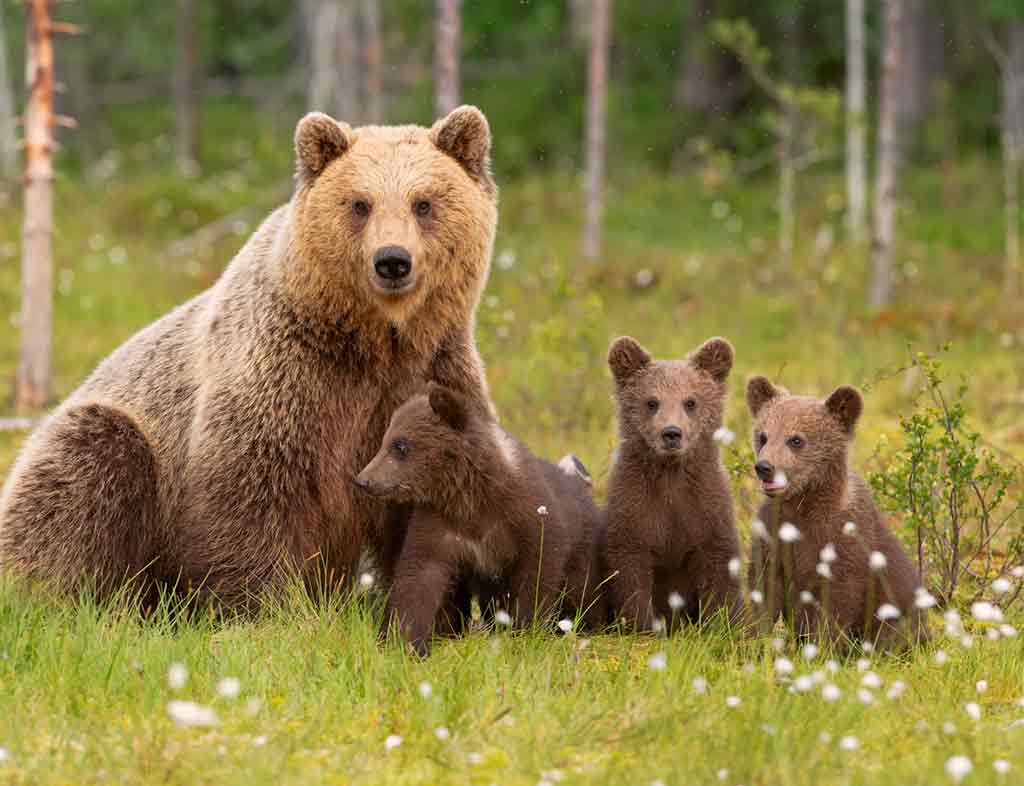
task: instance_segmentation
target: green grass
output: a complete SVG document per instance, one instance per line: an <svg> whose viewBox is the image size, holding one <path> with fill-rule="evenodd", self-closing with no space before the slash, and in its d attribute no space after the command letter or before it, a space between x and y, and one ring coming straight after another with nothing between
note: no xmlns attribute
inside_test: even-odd
<svg viewBox="0 0 1024 786"><path fill-rule="evenodd" d="M720 630L690 631L668 640L613 634L580 642L538 631L519 636L484 632L438 646L425 663L376 642L376 621L361 603L323 609L297 597L247 623L178 619L166 609L145 623L130 613L29 597L21 587L0 583L0 744L11 757L0 765L0 783L468 783L535 784L556 769L571 783L930 784L949 782L942 769L948 756L962 752L976 764L968 783L1013 783L1024 769L1024 728L1009 725L1024 714L1022 639L977 640L969 650L944 637L910 656L875 656L871 666L885 684L871 707L856 700L861 674L851 661L830 677L844 692L839 703L792 693L774 677L771 640L747 640ZM603 485L613 443L614 419L604 355L612 337L630 332L661 356L680 356L711 335L727 335L738 348L727 421L743 439L748 421L741 396L746 375L764 371L795 390L824 393L846 382L867 388L867 409L857 444L858 461L868 461L880 436L895 438L898 418L909 411L920 381L901 372L909 351L951 344L944 361L949 376L967 378L972 419L989 443L1017 458L1024 456L1024 308L1000 295L1001 226L996 164L980 159L909 172L897 299L880 315L865 310L866 259L842 244L842 177L826 170L801 180L798 254L790 271L776 257L771 180L712 187L690 175L616 170L608 192L605 262L589 266L579 258L579 182L555 171L504 183L496 261L479 314L478 339L503 422L542 456L577 451ZM164 115L150 108L122 110L111 119L118 142L116 171L66 159L57 184L55 400L69 393L96 363L127 336L213 281L253 226L252 222L193 257L168 258L168 246L197 227L248 205L269 211L290 172L291 117L267 118L234 104L204 106L203 177L187 182L174 175ZM0 318L6 326L18 307L18 210L14 191L0 196ZM211 704L222 720L214 729L179 729L166 714L174 697ZM9 414L17 352L17 330L0 329L0 413ZM739 479L736 494L744 533L757 499L751 482ZM25 434L0 433L0 474L10 462ZM167 687L170 663L184 662L191 676L180 693ZM241 698L217 698L215 684L226 675L241 679ZM791 643L786 651L802 675L824 667L823 657L805 665ZM1011 759L1017 769L1001 779L991 767L995 758ZM895 679L907 684L898 701L883 698ZM963 711L968 700L983 705L980 722ZM664 651L666 669L649 669L648 657ZM859 750L839 750L843 735L856 736ZM692 692L696 675L709 680L707 695ZM400 734L402 745L388 753L383 741ZM655 283L639 287L638 272L650 271ZM932 657L939 647L950 653L941 668ZM434 686L430 700L419 696L423 680ZM452 733L446 742L434 737L440 725Z"/></svg>

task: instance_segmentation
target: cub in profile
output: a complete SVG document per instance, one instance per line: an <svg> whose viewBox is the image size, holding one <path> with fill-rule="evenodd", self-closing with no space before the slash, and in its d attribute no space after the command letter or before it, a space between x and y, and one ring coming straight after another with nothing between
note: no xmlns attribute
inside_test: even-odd
<svg viewBox="0 0 1024 786"><path fill-rule="evenodd" d="M749 380L746 399L752 415L756 473L767 499L759 512L766 529L755 535L755 556L750 569L751 587L762 591L770 620L783 613L795 619L799 633L817 636L825 624L849 638L864 638L880 645L911 642L924 636L924 613L914 605L921 581L916 568L880 515L865 480L849 466L849 449L864 405L860 393L850 386L839 387L824 401L812 397L792 395L760 375Z"/></svg>
<svg viewBox="0 0 1024 786"><path fill-rule="evenodd" d="M615 383L620 440L608 491L607 563L612 575L612 595L617 615L640 629L651 629L656 618L696 620L726 606L735 620L742 608L738 583L740 550L728 477L714 435L722 427L727 378L733 365L734 352L728 340L713 337L682 361L656 361L631 337L621 337L611 345L608 361Z"/></svg>
<svg viewBox="0 0 1024 786"><path fill-rule="evenodd" d="M411 398L394 413L379 452L356 478L357 486L392 501L412 504L413 510L396 566L387 615L421 654L425 654L440 611L468 621L472 596L476 594L484 611L507 610L519 628L554 612L563 598L562 613L582 616L588 627L603 624L608 616L599 588L604 576L600 568L602 518L590 495L589 478L579 461L569 456L556 466L533 456L528 449L506 434L483 403L432 383L426 393Z"/></svg>

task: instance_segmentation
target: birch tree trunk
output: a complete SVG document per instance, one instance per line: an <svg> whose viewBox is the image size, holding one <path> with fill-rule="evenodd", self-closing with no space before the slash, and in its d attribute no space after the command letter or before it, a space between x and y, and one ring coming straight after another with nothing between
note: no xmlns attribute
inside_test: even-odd
<svg viewBox="0 0 1024 786"><path fill-rule="evenodd" d="M779 216L779 248L780 260L785 270L792 270L795 245L796 217L796 158L798 154L798 131L800 119L791 97L781 102L778 131L779 187L777 198L777 208ZM799 67L800 20L798 6L789 6L781 12L782 60L786 81L791 89L796 90L800 78Z"/></svg>
<svg viewBox="0 0 1024 786"><path fill-rule="evenodd" d="M684 16L681 33L679 70L676 82L674 100L675 106L694 112L709 112L722 103L724 90L708 40L707 29L712 13L712 0L687 0L688 12Z"/></svg>
<svg viewBox="0 0 1024 786"><path fill-rule="evenodd" d="M333 0L337 6L337 24L335 35L334 67L336 71L335 82L335 96L331 112L337 118L352 123L358 123L362 116L360 105L360 46L356 32L356 12L354 0Z"/></svg>
<svg viewBox="0 0 1024 786"><path fill-rule="evenodd" d="M445 116L459 105L460 87L459 65L460 59L460 0L437 0L436 38L435 55L435 112L438 117Z"/></svg>
<svg viewBox="0 0 1024 786"><path fill-rule="evenodd" d="M884 0L884 38L882 64L880 110L878 133L878 156L874 200L874 221L872 251L872 279L870 287L869 303L872 308L879 309L886 305L891 298L892 264L895 243L899 169L901 156L899 136L901 83L903 68L901 48L901 34L903 22L904 0Z"/></svg>
<svg viewBox="0 0 1024 786"><path fill-rule="evenodd" d="M588 60L585 131L585 218L582 250L584 259L593 262L600 258L602 250L601 230L603 206L608 69L610 34L611 0L593 0L590 24L590 38Z"/></svg>
<svg viewBox="0 0 1024 786"><path fill-rule="evenodd" d="M334 111L334 101L336 94L338 76L335 59L335 49L337 42L337 32L340 19L340 7L334 0L306 0L306 18L310 38L309 53L311 69L308 92L308 109L330 113Z"/></svg>
<svg viewBox="0 0 1024 786"><path fill-rule="evenodd" d="M866 100L865 15L864 0L846 0L846 175L847 197L847 224L851 239L857 245L863 244L865 237L865 222L867 201L866 170L867 166L866 123Z"/></svg>
<svg viewBox="0 0 1024 786"><path fill-rule="evenodd" d="M26 4L26 89L27 101L25 117L26 166L24 202L20 355L16 390L16 404L19 409L38 409L45 405L49 397L51 360L53 261L52 256L53 220L52 167L54 116L53 108L54 88L51 0L30 0Z"/></svg>
<svg viewBox="0 0 1024 786"><path fill-rule="evenodd" d="M591 7L591 0L567 0L568 24L570 41L574 46L581 47L589 41L589 27Z"/></svg>
<svg viewBox="0 0 1024 786"><path fill-rule="evenodd" d="M360 8L362 43L362 93L361 100L365 123L378 124L382 121L380 15L378 0L360 0Z"/></svg>
<svg viewBox="0 0 1024 786"><path fill-rule="evenodd" d="M176 133L175 145L177 165L182 174L191 178L199 173L198 150L199 117L198 108L198 92L199 88L198 69L199 0L177 0L177 56L174 81Z"/></svg>
<svg viewBox="0 0 1024 786"><path fill-rule="evenodd" d="M1020 189L1021 167L1024 156L1024 20L1011 20L1007 25L1007 46L1004 62L1000 63L1002 103L1001 116L1001 130L1004 166L1005 240L1005 295L1015 297L1021 293L1021 218Z"/></svg>
<svg viewBox="0 0 1024 786"><path fill-rule="evenodd" d="M0 177L7 179L14 175L18 163L15 108L7 59L6 43L7 39L4 10L4 3L0 1Z"/></svg>

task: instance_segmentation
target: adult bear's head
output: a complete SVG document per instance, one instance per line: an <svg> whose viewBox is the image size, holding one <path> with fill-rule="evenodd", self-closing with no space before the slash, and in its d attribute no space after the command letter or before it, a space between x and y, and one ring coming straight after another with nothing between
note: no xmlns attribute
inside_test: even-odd
<svg viewBox="0 0 1024 786"><path fill-rule="evenodd" d="M292 205L293 266L303 289L330 308L350 308L357 303L369 306L391 324L404 325L429 303L427 319L443 322L473 310L487 276L497 218L497 190L490 173L490 130L485 116L475 107L462 105L428 129L416 126L352 128L321 113L307 114L296 127L297 186Z"/></svg>

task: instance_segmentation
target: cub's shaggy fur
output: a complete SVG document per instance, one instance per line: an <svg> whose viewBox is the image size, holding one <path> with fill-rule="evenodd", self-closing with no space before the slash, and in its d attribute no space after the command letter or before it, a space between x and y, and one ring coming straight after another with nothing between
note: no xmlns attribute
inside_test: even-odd
<svg viewBox="0 0 1024 786"><path fill-rule="evenodd" d="M395 412L379 452L357 478L357 483L372 493L415 506L397 565L389 603L388 620L395 618L404 636L423 654L440 612L468 621L472 594L477 594L484 611L508 610L517 626L528 626L536 615L546 616L555 610L564 592L564 615L583 614L588 625L602 625L608 616L598 586L603 579L599 559L602 519L591 498L588 484L572 461L556 466L540 459L502 430L486 408L447 388L431 385L428 394L414 397Z"/></svg>
<svg viewBox="0 0 1024 786"><path fill-rule="evenodd" d="M915 591L920 585L919 573L877 510L866 482L848 464L849 449L863 406L861 395L853 387L840 387L823 401L812 397L792 395L763 377L753 377L747 386L747 402L754 419L753 431L756 471L767 499L759 514L770 536L767 542L755 535L750 585L764 594L764 607L771 620L783 612L795 618L799 632L816 636L825 622L848 637L862 637L881 644L912 641L924 635L923 614L915 608ZM800 539L790 543L779 543L778 530L785 522L796 526ZM897 620L880 621L877 610L884 604L894 605L902 616ZM873 571L868 562L873 551L884 556L885 568Z"/></svg>
<svg viewBox="0 0 1024 786"><path fill-rule="evenodd" d="M633 338L623 337L611 344L608 361L615 381L620 440L609 486L608 506L607 561L612 574L612 595L617 614L640 629L650 629L656 616L668 621L680 616L693 620L727 606L735 619L740 611L737 563L729 564L740 555L728 477L713 435L722 426L727 377L733 365L733 348L722 338L710 339L683 361L655 361Z"/></svg>
<svg viewBox="0 0 1024 786"><path fill-rule="evenodd" d="M475 307L487 276L497 216L496 190L489 171L490 131L479 110L462 106L429 129L411 126L351 128L320 113L308 114L296 128L297 177L294 197L264 220L213 287L137 334L112 354L30 437L0 495L0 565L7 570L40 577L68 590L90 585L107 594L129 576L204 587L231 605L290 575L325 576L332 585L353 573L364 541L375 546L386 574L402 527L388 526L385 505L355 490L351 480L373 455L397 406L434 379L484 402L489 394L473 338Z"/></svg>

